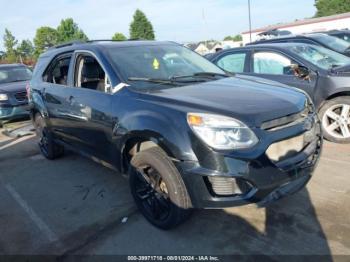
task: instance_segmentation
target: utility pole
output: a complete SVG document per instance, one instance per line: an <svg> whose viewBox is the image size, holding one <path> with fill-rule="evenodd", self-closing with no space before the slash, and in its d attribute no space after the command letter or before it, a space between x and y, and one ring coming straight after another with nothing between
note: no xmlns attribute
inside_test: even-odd
<svg viewBox="0 0 350 262"><path fill-rule="evenodd" d="M249 30L250 38L250 42L252 42L252 35L251 20L251 9L250 0L248 0L248 7L249 21Z"/></svg>

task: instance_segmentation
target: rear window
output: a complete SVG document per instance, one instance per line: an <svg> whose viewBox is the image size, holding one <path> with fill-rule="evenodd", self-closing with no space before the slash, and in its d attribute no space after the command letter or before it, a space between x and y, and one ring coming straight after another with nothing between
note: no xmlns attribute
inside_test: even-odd
<svg viewBox="0 0 350 262"><path fill-rule="evenodd" d="M44 73L43 77L42 77L44 82L46 82L61 85L67 85L67 83L69 68L72 55L73 54L65 54L53 60L48 67Z"/></svg>
<svg viewBox="0 0 350 262"><path fill-rule="evenodd" d="M32 73L27 67L23 66L19 66L17 67L1 67L0 70L0 84L7 83L25 81L27 81L31 79Z"/></svg>

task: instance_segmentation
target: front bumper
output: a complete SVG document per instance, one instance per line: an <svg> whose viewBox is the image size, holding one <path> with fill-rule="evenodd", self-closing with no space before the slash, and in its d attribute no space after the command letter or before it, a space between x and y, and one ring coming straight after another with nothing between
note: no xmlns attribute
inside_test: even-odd
<svg viewBox="0 0 350 262"><path fill-rule="evenodd" d="M29 116L29 109L27 104L22 104L24 105L19 105L15 106L11 105L0 105L0 120L10 120L27 116Z"/></svg>
<svg viewBox="0 0 350 262"><path fill-rule="evenodd" d="M178 162L177 166L184 180L194 208L220 208L236 206L254 203L263 206L282 197L296 192L305 186L310 179L320 157L323 142L320 125L317 116L313 116L314 122L312 139L300 152L296 153L292 156L279 161L273 161L267 155L266 150L273 142L271 137L276 137L279 141L283 141L282 136L286 139L306 133L305 126L301 122L299 126L294 126L271 133L269 138L265 139L270 141L265 143L262 148L254 150L260 152L258 155L256 152L249 153L245 152L241 154L217 154L213 152L212 155L208 154L205 159L210 162L207 166L205 162L188 161ZM228 182L233 180L236 181L236 185L242 188L239 193L228 195L218 195L215 190L225 190ZM207 167L210 165L219 167L214 169ZM212 181L220 181L215 185Z"/></svg>

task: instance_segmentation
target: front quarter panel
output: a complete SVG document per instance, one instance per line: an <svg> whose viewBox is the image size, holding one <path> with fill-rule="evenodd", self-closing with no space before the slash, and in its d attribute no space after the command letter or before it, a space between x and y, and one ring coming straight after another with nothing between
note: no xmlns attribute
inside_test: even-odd
<svg viewBox="0 0 350 262"><path fill-rule="evenodd" d="M147 140L152 141L159 145L168 155L178 160L191 161L197 161L196 157L191 148L190 135L189 137L190 129L187 124L186 114L156 103L145 101L128 95L125 97L120 99L120 104L114 104L114 112L119 112L114 128L113 135L121 151L129 139Z"/></svg>
<svg viewBox="0 0 350 262"><path fill-rule="evenodd" d="M320 76L317 89L318 89L317 95L315 98L315 103L317 107L320 107L322 103L330 97L336 95L337 93L350 92L350 77L348 76L339 76L327 75L325 76Z"/></svg>
<svg viewBox="0 0 350 262"><path fill-rule="evenodd" d="M29 105L31 117L34 117L34 115L37 111L38 112L45 118L48 116L48 112L46 108L45 104L43 100L41 90L39 87L40 83L38 83L35 81L31 81L30 85L31 89L30 88Z"/></svg>

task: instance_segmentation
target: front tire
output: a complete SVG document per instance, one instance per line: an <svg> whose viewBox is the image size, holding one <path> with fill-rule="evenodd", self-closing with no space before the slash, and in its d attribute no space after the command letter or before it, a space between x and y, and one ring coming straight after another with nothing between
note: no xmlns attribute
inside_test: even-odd
<svg viewBox="0 0 350 262"><path fill-rule="evenodd" d="M320 118L322 123L323 135L327 140L332 142L339 143L350 143L350 96L344 96L342 97L338 97L334 99L327 101L322 107L319 112Z"/></svg>
<svg viewBox="0 0 350 262"><path fill-rule="evenodd" d="M183 222L189 217L191 204L189 196L182 178L177 169L165 152L159 148L155 147L138 153L132 158L129 175L131 191L133 197L139 210L150 223L162 229L170 229L175 227Z"/></svg>
<svg viewBox="0 0 350 262"><path fill-rule="evenodd" d="M37 113L34 118L34 125L36 132L36 133L38 140L38 144L41 152L47 159L52 160L62 156L64 153L64 147L54 142L53 136L49 129L47 127L45 121L41 115L41 114Z"/></svg>

